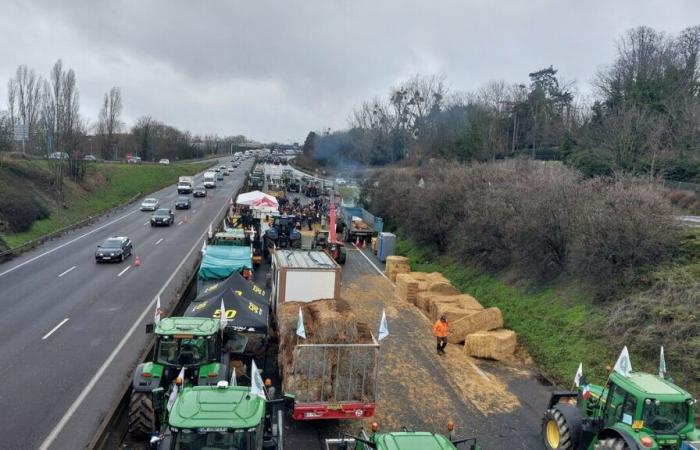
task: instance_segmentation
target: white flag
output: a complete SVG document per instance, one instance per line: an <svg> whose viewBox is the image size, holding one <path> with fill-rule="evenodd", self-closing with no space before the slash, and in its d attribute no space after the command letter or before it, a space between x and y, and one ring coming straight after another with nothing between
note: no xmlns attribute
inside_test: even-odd
<svg viewBox="0 0 700 450"><path fill-rule="evenodd" d="M213 235L212 224L210 223L208 231L208 235L209 239L211 239Z"/></svg>
<svg viewBox="0 0 700 450"><path fill-rule="evenodd" d="M254 359L251 363L251 383L250 392L252 395L256 395L266 399L266 396L264 388L264 384L261 376L256 365Z"/></svg>
<svg viewBox="0 0 700 450"><path fill-rule="evenodd" d="M223 298L221 299L220 320L220 325L222 330L224 330L228 322L228 320L226 316L226 311L224 303Z"/></svg>
<svg viewBox="0 0 700 450"><path fill-rule="evenodd" d="M389 333L385 310L383 310L379 328L378 337L380 341L389 335Z"/></svg>
<svg viewBox="0 0 700 450"><path fill-rule="evenodd" d="M167 411L171 411L179 390L179 387L177 383L174 383L174 385L169 397L167 404ZM185 370L184 366L180 372L178 376L178 377L184 385Z"/></svg>
<svg viewBox="0 0 700 450"><path fill-rule="evenodd" d="M301 308L299 308L298 315L298 321L296 331L296 335L304 339L306 339L306 334L303 321L303 314Z"/></svg>
<svg viewBox="0 0 700 450"><path fill-rule="evenodd" d="M626 346L625 346L619 356L616 362L614 367L614 371L615 371L626 377L629 377L631 372L632 372L632 368L628 350Z"/></svg>
<svg viewBox="0 0 700 450"><path fill-rule="evenodd" d="M231 377L230 386L236 386L237 384L236 379L237 381L236 370L234 366L232 375Z"/></svg>
<svg viewBox="0 0 700 450"><path fill-rule="evenodd" d="M206 249L207 245L206 244L206 240L205 240L202 245L201 252L204 255L206 253Z"/></svg>
<svg viewBox="0 0 700 450"><path fill-rule="evenodd" d="M574 383L576 387L579 387L580 385L580 381L583 375L582 363L580 363L580 364L575 375Z"/></svg>
<svg viewBox="0 0 700 450"><path fill-rule="evenodd" d="M660 351L659 372L659 377L664 378L666 371L666 366L664 354L664 348L665 347L661 346Z"/></svg>
<svg viewBox="0 0 700 450"><path fill-rule="evenodd" d="M161 309L160 296L157 296L157 301L155 310L154 315L154 322L157 326L159 324L161 317L161 313L162 313Z"/></svg>

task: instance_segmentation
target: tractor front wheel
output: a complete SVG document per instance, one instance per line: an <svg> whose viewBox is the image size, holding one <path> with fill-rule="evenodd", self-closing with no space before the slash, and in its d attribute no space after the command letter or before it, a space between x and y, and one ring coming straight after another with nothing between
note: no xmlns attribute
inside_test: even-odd
<svg viewBox="0 0 700 450"><path fill-rule="evenodd" d="M568 450L572 448L571 435L569 427L563 414L556 409L550 409L545 412L542 424L542 434L544 446L548 450Z"/></svg>
<svg viewBox="0 0 700 450"><path fill-rule="evenodd" d="M156 416L151 392L132 392L129 405L128 428L130 434L137 436L149 436L152 432L156 430Z"/></svg>
<svg viewBox="0 0 700 450"><path fill-rule="evenodd" d="M627 444L623 439L619 438L607 438L597 442L594 448L596 450L629 450L629 446Z"/></svg>

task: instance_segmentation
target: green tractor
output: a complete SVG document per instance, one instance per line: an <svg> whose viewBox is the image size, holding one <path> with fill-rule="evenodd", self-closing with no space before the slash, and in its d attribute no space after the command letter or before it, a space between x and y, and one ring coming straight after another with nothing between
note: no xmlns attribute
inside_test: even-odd
<svg viewBox="0 0 700 450"><path fill-rule="evenodd" d="M180 449L243 450L283 449L283 417L286 399L270 400L251 394L249 387L237 386L229 386L227 382L223 381L216 386L206 386L186 387L177 394L168 416L168 425L159 436L151 438L151 444L161 450L176 450Z"/></svg>
<svg viewBox="0 0 700 450"><path fill-rule="evenodd" d="M162 398L167 395L180 371L184 366L186 377L182 385L202 385L207 386L216 385L219 380L227 380L229 373L228 353L220 351L222 347L220 321L215 319L187 317L171 317L162 319L155 325L149 324L146 332L155 332L156 339L150 361L138 365L133 373L128 422L129 432L134 435L148 435L158 428L163 420Z"/></svg>
<svg viewBox="0 0 700 450"><path fill-rule="evenodd" d="M452 422L448 422L448 436L430 432L418 432L410 430L404 427L401 431L395 432L379 433L377 423L372 423L372 434L368 435L362 428L356 436L325 440L325 450L427 450L482 450L475 438L458 439L453 437L454 427Z"/></svg>
<svg viewBox="0 0 700 450"><path fill-rule="evenodd" d="M655 375L641 372L630 372L628 377L612 371L605 386L581 385L577 391L552 393L547 410L544 415L541 430L544 446L547 450L620 450L657 449L661 450L700 449L700 430L695 428L694 406L696 402L690 394L670 381Z"/></svg>

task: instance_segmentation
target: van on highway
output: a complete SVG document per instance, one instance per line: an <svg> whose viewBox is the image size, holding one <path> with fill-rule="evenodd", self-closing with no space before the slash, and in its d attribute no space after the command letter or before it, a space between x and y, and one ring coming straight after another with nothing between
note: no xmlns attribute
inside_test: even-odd
<svg viewBox="0 0 700 450"><path fill-rule="evenodd" d="M206 189L207 188L215 188L216 186L216 179L217 175L216 172L212 171L208 171L204 173L203 179L203 183Z"/></svg>

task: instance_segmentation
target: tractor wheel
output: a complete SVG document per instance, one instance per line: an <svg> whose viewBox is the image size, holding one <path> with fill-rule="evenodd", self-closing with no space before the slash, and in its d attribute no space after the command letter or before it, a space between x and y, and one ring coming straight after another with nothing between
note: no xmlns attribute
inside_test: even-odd
<svg viewBox="0 0 700 450"><path fill-rule="evenodd" d="M542 434L544 446L548 450L567 450L572 448L571 436L569 427L563 414L556 409L548 409L544 415L542 425Z"/></svg>
<svg viewBox="0 0 700 450"><path fill-rule="evenodd" d="M593 450L629 450L629 446L627 444L623 439L619 438L609 438L598 441L595 446Z"/></svg>
<svg viewBox="0 0 700 450"><path fill-rule="evenodd" d="M156 429L157 422L151 394L150 392L132 392L129 405L128 428L130 434L140 436L147 436Z"/></svg>

